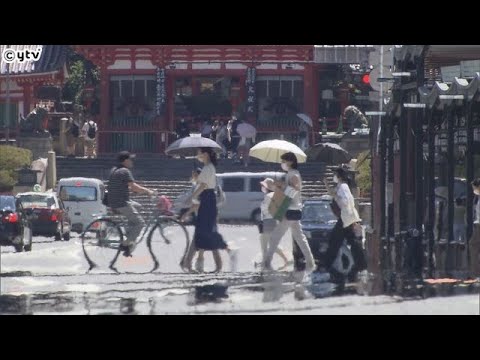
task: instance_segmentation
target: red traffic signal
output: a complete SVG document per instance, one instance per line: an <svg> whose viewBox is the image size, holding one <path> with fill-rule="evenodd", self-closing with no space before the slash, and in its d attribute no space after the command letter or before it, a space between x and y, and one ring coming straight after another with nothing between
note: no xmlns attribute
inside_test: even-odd
<svg viewBox="0 0 480 360"><path fill-rule="evenodd" d="M370 85L370 75L368 74L366 74L362 76L362 81L363 83L368 85L369 83Z"/></svg>

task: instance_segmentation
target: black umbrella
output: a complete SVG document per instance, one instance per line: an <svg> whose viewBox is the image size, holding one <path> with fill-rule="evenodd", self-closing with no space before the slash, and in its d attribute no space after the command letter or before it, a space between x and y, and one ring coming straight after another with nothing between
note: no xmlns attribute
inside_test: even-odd
<svg viewBox="0 0 480 360"><path fill-rule="evenodd" d="M337 144L333 143L320 143L315 145L306 151L307 156L309 160L314 161L318 161L326 163L329 165L335 165L347 163L353 158L347 151Z"/></svg>
<svg viewBox="0 0 480 360"><path fill-rule="evenodd" d="M208 138L203 137L195 135L179 139L172 143L164 152L168 155L191 156L195 156L198 148L206 147L207 148L211 148L217 153L222 153L222 148L214 141Z"/></svg>

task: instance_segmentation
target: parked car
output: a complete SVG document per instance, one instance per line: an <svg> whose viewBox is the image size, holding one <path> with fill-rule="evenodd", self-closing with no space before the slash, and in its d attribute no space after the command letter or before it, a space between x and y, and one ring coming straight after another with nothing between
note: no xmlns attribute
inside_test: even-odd
<svg viewBox="0 0 480 360"><path fill-rule="evenodd" d="M105 186L101 180L94 178L87 178L77 177L75 178L64 178L59 181L57 189L57 194L64 204L72 223L72 231L80 233L93 221L93 214L107 214L107 208L103 203L103 199L105 192Z"/></svg>
<svg viewBox="0 0 480 360"><path fill-rule="evenodd" d="M263 172L259 173L247 172L233 172L231 173L225 173L217 174L217 182L225 194L225 202L218 208L219 214L219 218L223 220L251 220L256 223L260 222L260 207L265 195L261 190L260 182L268 177L279 180L284 178L285 173L279 172ZM190 189L177 197L174 202L173 211L180 216L186 211L186 199L192 195L194 189Z"/></svg>
<svg viewBox="0 0 480 360"><path fill-rule="evenodd" d="M17 252L27 251L31 251L32 247L32 235L31 226L21 205L15 198L13 195L0 195L0 246L13 246Z"/></svg>
<svg viewBox="0 0 480 360"><path fill-rule="evenodd" d="M218 183L222 188L226 196L226 200L224 204L219 210L219 215L220 219L231 220L251 220L257 223L260 222L260 207L265 195L261 190L260 182L268 177L279 180L284 178L285 173L279 172L263 172L259 173L247 172L235 172L233 173L227 173L217 174Z"/></svg>
<svg viewBox="0 0 480 360"><path fill-rule="evenodd" d="M328 247L328 242L329 236L337 221L337 218L333 212L330 205L332 201L331 196L326 195L319 198L305 200L303 204L302 216L301 223L303 231L306 236L315 259L318 266L322 267L324 263L324 257ZM295 242L293 250L294 250L294 257L297 258L296 253L297 255L300 251Z"/></svg>
<svg viewBox="0 0 480 360"><path fill-rule="evenodd" d="M32 225L32 231L34 236L55 237L56 242L62 240L70 241L71 222L68 213L65 209L63 202L52 192L27 192L18 194L16 197L21 204Z"/></svg>

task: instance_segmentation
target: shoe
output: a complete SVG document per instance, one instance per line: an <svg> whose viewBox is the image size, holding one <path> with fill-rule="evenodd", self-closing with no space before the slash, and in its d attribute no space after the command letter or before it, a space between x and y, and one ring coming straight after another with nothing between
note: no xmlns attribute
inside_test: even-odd
<svg viewBox="0 0 480 360"><path fill-rule="evenodd" d="M136 247L136 243L134 242L130 243L125 243L119 246L120 251L123 251L123 256L127 257L131 257L133 252Z"/></svg>
<svg viewBox="0 0 480 360"><path fill-rule="evenodd" d="M294 298L297 300L304 300L307 298L307 294L305 289L303 285L299 284L296 284L294 290Z"/></svg>
<svg viewBox="0 0 480 360"><path fill-rule="evenodd" d="M204 272L204 259L202 258L197 258L195 265L195 270L200 273Z"/></svg>

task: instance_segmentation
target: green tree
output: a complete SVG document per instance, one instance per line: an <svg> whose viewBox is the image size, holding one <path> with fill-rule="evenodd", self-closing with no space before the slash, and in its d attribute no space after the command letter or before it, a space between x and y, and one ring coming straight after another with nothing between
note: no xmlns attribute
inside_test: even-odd
<svg viewBox="0 0 480 360"><path fill-rule="evenodd" d="M371 160L371 156L370 151L366 151L359 154L357 160L357 164L356 168L359 172L356 180L358 186L362 194L370 194L372 185L371 172L371 165L370 167Z"/></svg>
<svg viewBox="0 0 480 360"><path fill-rule="evenodd" d="M17 181L17 175L15 170L26 166L30 166L32 161L32 153L30 150L16 147L12 146L2 145L0 147L0 191L7 191L11 190Z"/></svg>
<svg viewBox="0 0 480 360"><path fill-rule="evenodd" d="M67 64L69 77L63 88L63 101L71 101L76 105L83 105L83 91L87 84L95 87L95 96L91 110L93 114L98 114L99 110L99 90L100 72L92 63L81 55L74 52L73 49L69 48L67 58Z"/></svg>

